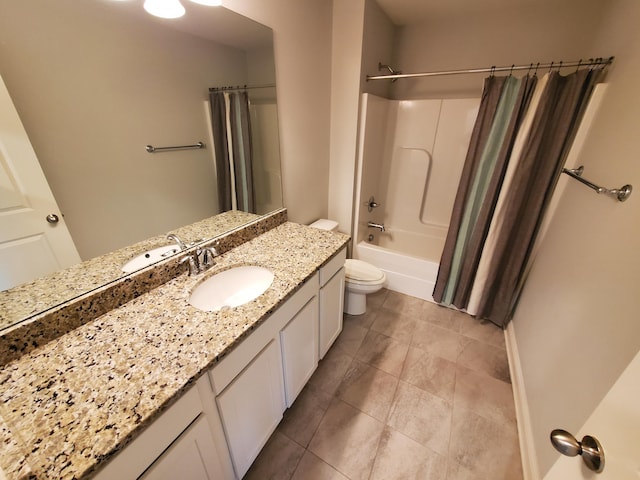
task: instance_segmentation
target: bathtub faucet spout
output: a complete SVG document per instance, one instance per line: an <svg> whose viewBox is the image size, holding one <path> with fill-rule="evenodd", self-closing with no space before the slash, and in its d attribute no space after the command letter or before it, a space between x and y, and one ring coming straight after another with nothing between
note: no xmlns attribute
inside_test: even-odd
<svg viewBox="0 0 640 480"><path fill-rule="evenodd" d="M372 222L368 222L367 224L368 228L376 228L380 230L380 232L385 232L385 229L384 224L380 224Z"/></svg>

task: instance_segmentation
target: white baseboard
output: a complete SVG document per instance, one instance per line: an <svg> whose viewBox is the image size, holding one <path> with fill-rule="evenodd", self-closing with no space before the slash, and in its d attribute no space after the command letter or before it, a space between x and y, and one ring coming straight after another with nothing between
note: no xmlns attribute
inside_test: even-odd
<svg viewBox="0 0 640 480"><path fill-rule="evenodd" d="M527 399L515 334L513 322L510 322L505 329L505 341L509 364L510 373L513 391L517 422L524 480L540 480L540 475L538 467L533 434Z"/></svg>

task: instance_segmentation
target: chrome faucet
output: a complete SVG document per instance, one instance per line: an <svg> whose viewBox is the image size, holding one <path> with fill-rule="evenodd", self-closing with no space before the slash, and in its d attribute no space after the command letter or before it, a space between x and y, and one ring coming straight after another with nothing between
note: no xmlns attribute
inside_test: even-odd
<svg viewBox="0 0 640 480"><path fill-rule="evenodd" d="M203 272L215 265L215 258L218 254L214 246L209 246L211 247L198 248L186 254L180 261L180 263L188 263L189 269L189 275L195 275Z"/></svg>
<svg viewBox="0 0 640 480"><path fill-rule="evenodd" d="M214 246L208 246L210 247L198 248L187 253L180 261L180 263L188 263L190 275L195 275L203 272L215 265L215 258L218 254ZM184 251L193 246L201 240L186 245L176 234L169 234L166 238L177 243L181 251Z"/></svg>
<svg viewBox="0 0 640 480"><path fill-rule="evenodd" d="M199 259L200 269L201 272L205 271L215 265L215 258L218 254L217 250L212 246L201 249L203 250L197 249L197 255Z"/></svg>
<svg viewBox="0 0 640 480"><path fill-rule="evenodd" d="M370 221L370 222L367 223L367 227L370 228L376 228L380 230L380 232L385 232L385 229L384 224L380 224L376 223Z"/></svg>
<svg viewBox="0 0 640 480"><path fill-rule="evenodd" d="M186 244L175 234L171 234L167 235L167 240L171 240L178 244L180 248L180 250L186 250L187 248Z"/></svg>

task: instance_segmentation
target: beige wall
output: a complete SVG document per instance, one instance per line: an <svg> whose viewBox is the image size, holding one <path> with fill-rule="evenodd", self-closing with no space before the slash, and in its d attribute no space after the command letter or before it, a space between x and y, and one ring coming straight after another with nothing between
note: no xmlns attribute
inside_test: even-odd
<svg viewBox="0 0 640 480"><path fill-rule="evenodd" d="M355 81L361 85L358 94L362 91L399 99L411 98L478 97L482 87L482 76L445 77L437 79L401 80L392 84L388 81L365 82L365 75L377 73L378 61L391 64L393 68L408 72L463 68L564 59L569 60L598 55L608 55L600 50L594 52L591 42L593 28L598 24L604 4L597 0L571 0L541 7L535 4L496 12L463 16L435 18L425 24L396 28L373 0L360 0L353 2L337 2L334 6L331 129L331 158L329 188L329 216L339 222L341 231L350 232L353 213L349 199L353 198L359 99L355 91Z"/></svg>
<svg viewBox="0 0 640 480"><path fill-rule="evenodd" d="M328 210L329 218L338 222L340 231L350 234L352 225L357 133L358 125L359 92L363 35L363 23L365 7L365 0L355 0L346 2L335 2L333 12L331 96L331 118L329 199Z"/></svg>
<svg viewBox="0 0 640 480"><path fill-rule="evenodd" d="M280 127L284 204L287 208L290 220L302 223L308 223L318 218L327 216L329 167L329 130L331 87L331 2L326 0L311 0L302 2L295 0L235 0L224 4L229 8L270 27L274 32L279 121Z"/></svg>
<svg viewBox="0 0 640 480"><path fill-rule="evenodd" d="M97 13L90 9L79 9L72 0L33 1L5 3L0 20L0 68L43 168L82 258L89 258L217 213L217 201L211 149L150 155L144 149L146 144L162 146L209 141L204 103L209 85L245 82L247 73L246 59L242 51L203 40L152 24L127 23L112 15L108 9Z"/></svg>
<svg viewBox="0 0 640 480"><path fill-rule="evenodd" d="M640 282L640 258L637 247L640 236L640 198L632 196L625 204L599 196L577 182L569 182L561 198L526 285L513 323L518 346L540 470L543 476L558 455L550 446L547 435L554 428L563 428L576 434L598 403L640 348L640 324L637 312L638 286ZM608 78L609 87L580 156L580 163L585 165L585 177L609 187L618 187L626 183L640 186L640 164L637 159L640 143L637 130L640 123L640 97L636 91L640 72L640 32L637 27L640 5L636 0L617 0L608 3L608 10L602 20L602 27L588 44L592 52L617 56Z"/></svg>
<svg viewBox="0 0 640 480"><path fill-rule="evenodd" d="M392 81L366 81L366 74L372 75L388 73L388 70L378 71L378 63L392 65L396 28L384 11L379 6L375 0L367 0L365 4L362 55L362 73L360 77L361 92L371 93L384 98L389 98Z"/></svg>
<svg viewBox="0 0 640 480"><path fill-rule="evenodd" d="M361 101L360 94L365 91L388 97L389 83L366 84L365 73L376 73L378 62L390 62L395 30L389 19L374 0L359 0L347 2L334 2L333 25L331 124L331 141L329 195L329 217L339 222L339 230L351 234L353 226L353 204L357 151L357 137L360 105Z"/></svg>
<svg viewBox="0 0 640 480"><path fill-rule="evenodd" d="M78 55L70 55L63 64L51 58L42 71L33 71L33 56L15 57L9 63L6 56L13 45L8 41L0 46L2 73L10 89L21 83L20 76L13 80L5 71L13 61L23 60L21 74L30 78L35 89L45 96L49 75L77 96L84 94L90 99L77 102L76 106L104 112L105 122L94 129L98 138L90 139L74 132L54 142L48 130L32 139L44 165L47 152L59 152L66 161L70 146L81 151L75 156L81 160L72 168L81 181L67 176L57 165L47 173L51 186L68 180L82 185L82 201L65 197L66 187L58 188L56 193L78 245L89 245L96 233L111 244L95 247L82 247L81 254L86 258L148 236L138 231L141 221L123 225L119 216L123 210L137 209L137 219L155 222L157 234L178 226L165 224L167 208L184 213L177 224L184 224L214 213L209 192L214 188L210 152L196 151L174 154L170 157L151 156L141 149L147 144L184 144L185 138L208 139L201 96L195 101L167 93L176 83L191 82L193 91L200 89L198 78L204 70L207 77L206 85L246 83L248 74L245 60L233 49L212 48L205 42L191 38L185 43L184 36L176 32L163 34L149 42L156 53L170 51L182 58L176 63L166 64L153 54L140 58L138 30L132 31L120 24L115 32L99 26L106 18L85 23L71 16L63 27L72 43L77 28L87 29L100 36L96 43L77 42ZM229 8L272 28L274 32L284 198L291 220L305 223L328 215L329 139L331 52L331 2L324 0L307 1L281 0L266 2L255 0L237 0ZM28 28L11 23L4 7L0 23L8 39L25 34L35 47L47 46L46 33L53 17L61 21L61 2L13 2L14 9L43 8L29 18L35 23ZM118 85L126 99L117 101L89 79L83 80L73 72L80 68L87 75L105 76ZM122 192L159 182L162 175L169 176L173 182L149 193L139 192L134 202L117 203ZM90 210L95 221L91 224L83 222L73 227L74 209ZM32 98L39 109L27 123L41 121L42 111L53 111L42 103L46 98ZM124 179L113 175L115 164L121 164L131 174ZM65 115L83 120L82 112L73 112L70 105L61 105ZM130 141L112 132L117 125L132 133ZM87 170L100 153L109 159L95 162L95 182ZM149 164L162 166L160 173L148 176ZM184 165L195 165L207 172L187 172ZM112 62L128 62L124 68L109 68ZM112 217L117 223L107 228L103 223ZM195 191L206 192L204 197L193 198ZM62 119L56 115L52 120L57 128ZM160 205L159 213L153 213L150 205ZM115 104L123 102L129 107L118 109ZM47 14L45 8L56 8L57 12ZM171 103L161 107L160 98ZM185 120L198 116L195 124ZM190 49L185 56L182 46ZM196 189L198 183L207 183Z"/></svg>
<svg viewBox="0 0 640 480"><path fill-rule="evenodd" d="M594 49L591 41L593 28L600 22L600 14L607 2L596 0L569 0L560 2L530 2L508 9L448 17L435 18L423 24L399 28L396 37L393 62L394 67L406 73L444 70L476 68L561 60L573 60L609 54L598 48ZM407 79L396 82L392 88L393 97L397 99L457 97L478 96L481 91L483 74L419 79Z"/></svg>

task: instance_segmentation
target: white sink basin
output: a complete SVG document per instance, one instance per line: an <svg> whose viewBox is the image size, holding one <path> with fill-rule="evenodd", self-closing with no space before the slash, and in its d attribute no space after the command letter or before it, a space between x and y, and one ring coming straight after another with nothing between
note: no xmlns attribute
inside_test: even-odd
<svg viewBox="0 0 640 480"><path fill-rule="evenodd" d="M125 273L130 273L162 260L180 251L180 247L175 244L155 248L135 257L122 266L122 271Z"/></svg>
<svg viewBox="0 0 640 480"><path fill-rule="evenodd" d="M239 266L218 273L196 286L188 300L191 305L203 311L218 311L225 307L236 307L253 300L266 291L273 282L274 276L270 270L257 266Z"/></svg>

